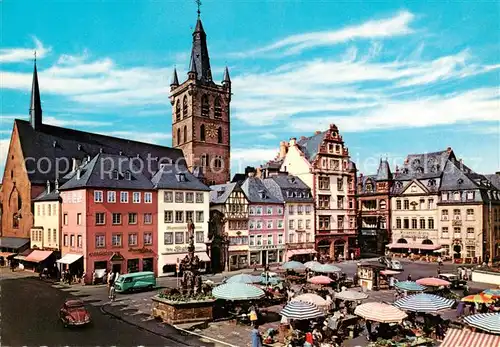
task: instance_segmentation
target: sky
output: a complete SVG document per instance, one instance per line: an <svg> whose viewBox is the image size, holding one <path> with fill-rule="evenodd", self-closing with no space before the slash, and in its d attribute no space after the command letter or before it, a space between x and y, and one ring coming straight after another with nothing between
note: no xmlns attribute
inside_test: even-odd
<svg viewBox="0 0 500 347"><path fill-rule="evenodd" d="M496 1L276 1L257 1L203 0L201 16L207 36L213 76L216 81L222 80L224 66L229 66L234 94L231 105L231 154L232 174L242 171L246 165L258 165L277 156L280 141L312 135L317 130L326 130L331 122L337 125L359 170L366 174L374 173L381 157L387 157L393 169L409 154L439 151L452 146L456 156L480 173L492 173L500 170L500 8ZM186 79L194 25L196 21L196 3L190 0L150 1L52 1L4 0L0 2L1 14L0 69L0 169L2 173L14 118L28 119L34 53L36 49L43 112L45 123L171 146L171 107L168 96L173 67L177 68L181 82Z"/></svg>

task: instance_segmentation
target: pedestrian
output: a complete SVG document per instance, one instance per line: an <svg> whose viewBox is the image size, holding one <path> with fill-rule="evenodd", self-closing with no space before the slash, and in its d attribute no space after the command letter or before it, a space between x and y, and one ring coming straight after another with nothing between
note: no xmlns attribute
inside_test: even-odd
<svg viewBox="0 0 500 347"><path fill-rule="evenodd" d="M351 259L351 260L355 260L355 257L353 252L350 253Z"/></svg>
<svg viewBox="0 0 500 347"><path fill-rule="evenodd" d="M114 284L110 286L109 295L110 301L112 302L114 301L116 296L115 292L115 288Z"/></svg>
<svg viewBox="0 0 500 347"><path fill-rule="evenodd" d="M111 271L108 277L108 287L109 295L108 295L111 300L112 292L114 293L114 288L115 276L116 274L112 272Z"/></svg>
<svg viewBox="0 0 500 347"><path fill-rule="evenodd" d="M465 302L461 301L458 303L457 310L457 315L458 317L462 317L464 314Z"/></svg>
<svg viewBox="0 0 500 347"><path fill-rule="evenodd" d="M472 269L470 268L469 267L466 271L468 280L471 281L472 281Z"/></svg>
<svg viewBox="0 0 500 347"><path fill-rule="evenodd" d="M411 274L408 274L407 280L410 281L412 281L412 278Z"/></svg>
<svg viewBox="0 0 500 347"><path fill-rule="evenodd" d="M390 276L389 279L389 289L393 289L395 284L395 281L394 276Z"/></svg>
<svg viewBox="0 0 500 347"><path fill-rule="evenodd" d="M251 332L252 347L262 347L262 337L259 330L259 325L256 323L255 323Z"/></svg>
<svg viewBox="0 0 500 347"><path fill-rule="evenodd" d="M463 279L462 274L461 267L458 267L457 269L457 273L459 277L460 281L461 280Z"/></svg>
<svg viewBox="0 0 500 347"><path fill-rule="evenodd" d="M437 259L438 265L440 266L444 265L443 264L441 256L438 256Z"/></svg>
<svg viewBox="0 0 500 347"><path fill-rule="evenodd" d="M441 269L438 265L437 272L438 277L441 273Z"/></svg>
<svg viewBox="0 0 500 347"><path fill-rule="evenodd" d="M466 283L463 287L463 295L464 297L469 295L469 288L467 284Z"/></svg>

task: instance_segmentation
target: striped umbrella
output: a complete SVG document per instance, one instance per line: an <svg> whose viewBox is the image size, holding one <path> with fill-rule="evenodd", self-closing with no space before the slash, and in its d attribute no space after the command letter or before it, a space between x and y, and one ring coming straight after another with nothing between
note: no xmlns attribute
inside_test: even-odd
<svg viewBox="0 0 500 347"><path fill-rule="evenodd" d="M407 296L398 300L393 303L393 305L403 310L415 312L426 313L434 313L438 312L442 310L451 308L455 302L454 300L448 299L432 294L422 293L418 294Z"/></svg>
<svg viewBox="0 0 500 347"><path fill-rule="evenodd" d="M328 306L328 305L327 301L320 296L316 294L312 293L307 293L294 297L291 301L291 302L298 301L309 303L310 303L318 307L323 307Z"/></svg>
<svg viewBox="0 0 500 347"><path fill-rule="evenodd" d="M337 299L349 301L355 301L362 300L368 298L368 295L365 293L349 290L339 292L335 293L335 298Z"/></svg>
<svg viewBox="0 0 500 347"><path fill-rule="evenodd" d="M343 271L338 267L330 264L321 264L314 269L315 272L324 273L334 273Z"/></svg>
<svg viewBox="0 0 500 347"><path fill-rule="evenodd" d="M419 291L423 291L427 288L413 281L400 281L402 282L397 282L395 285L398 289L402 290L418 292Z"/></svg>
<svg viewBox="0 0 500 347"><path fill-rule="evenodd" d="M321 284L325 285L329 284L334 281L333 280L326 276L316 276L309 278L307 281L314 284Z"/></svg>
<svg viewBox="0 0 500 347"><path fill-rule="evenodd" d="M259 299L265 296L264 291L257 287L249 284L243 283L227 283L218 286L212 290L212 294L214 298L235 301L240 300L248 300Z"/></svg>
<svg viewBox="0 0 500 347"><path fill-rule="evenodd" d="M231 277L227 279L226 283L244 283L248 284L259 283L261 280L260 276L254 276L246 274L239 274Z"/></svg>
<svg viewBox="0 0 500 347"><path fill-rule="evenodd" d="M452 283L449 282L438 278L430 277L428 278L424 278L416 280L416 283L420 284L420 285L433 287L448 286Z"/></svg>
<svg viewBox="0 0 500 347"><path fill-rule="evenodd" d="M500 334L500 313L485 313L481 314L477 314L465 317L464 320L469 325L494 334Z"/></svg>
<svg viewBox="0 0 500 347"><path fill-rule="evenodd" d="M489 295L482 293L478 293L480 294L466 296L460 300L466 302L483 303L491 303L495 301L491 295Z"/></svg>
<svg viewBox="0 0 500 347"><path fill-rule="evenodd" d="M296 261L287 261L289 262L285 262L281 267L286 270L303 270L306 268L305 265L300 262Z"/></svg>
<svg viewBox="0 0 500 347"><path fill-rule="evenodd" d="M317 318L324 316L324 314L315 305L308 302L298 301L290 301L284 308L281 312L281 315L289 319L303 320L307 320Z"/></svg>
<svg viewBox="0 0 500 347"><path fill-rule="evenodd" d="M304 264L306 268L307 268L314 271L316 267L321 266L322 264L316 261L309 261Z"/></svg>
<svg viewBox="0 0 500 347"><path fill-rule="evenodd" d="M362 304L356 307L354 313L359 316L365 319L382 323L399 323L408 316L407 314L394 306L382 303L374 302Z"/></svg>
<svg viewBox="0 0 500 347"><path fill-rule="evenodd" d="M487 295L491 295L494 299L500 298L500 289L488 289L481 292Z"/></svg>

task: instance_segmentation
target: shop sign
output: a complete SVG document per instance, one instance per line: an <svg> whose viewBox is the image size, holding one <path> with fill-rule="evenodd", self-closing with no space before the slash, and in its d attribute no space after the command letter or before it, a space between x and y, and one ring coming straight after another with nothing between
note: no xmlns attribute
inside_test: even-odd
<svg viewBox="0 0 500 347"><path fill-rule="evenodd" d="M173 226L167 225L166 228L166 230L171 231L188 231L187 225L181 226ZM202 225L195 225L195 231L203 231L203 229Z"/></svg>
<svg viewBox="0 0 500 347"><path fill-rule="evenodd" d="M310 243L291 243L287 244L287 248L288 250L303 249L314 249L315 244L312 242Z"/></svg>
<svg viewBox="0 0 500 347"><path fill-rule="evenodd" d="M268 250L283 249L284 247L284 245L263 245L259 246L249 246L250 249L255 250Z"/></svg>
<svg viewBox="0 0 500 347"><path fill-rule="evenodd" d="M428 232L414 231L407 231L401 233L401 238L412 238L425 239L429 238L429 234Z"/></svg>
<svg viewBox="0 0 500 347"><path fill-rule="evenodd" d="M166 247L164 248L165 253L184 253L188 252L188 245L182 246L178 245L180 246ZM201 252L206 251L206 247L204 246L195 246L195 252Z"/></svg>
<svg viewBox="0 0 500 347"><path fill-rule="evenodd" d="M466 245L473 246L475 246L476 243L475 240L467 240L465 241Z"/></svg>
<svg viewBox="0 0 500 347"><path fill-rule="evenodd" d="M128 252L139 253L154 253L154 251L153 250L148 248L143 247L141 248L129 248Z"/></svg>
<svg viewBox="0 0 500 347"><path fill-rule="evenodd" d="M116 252L110 251L95 251L97 252L93 252L89 253L89 256L93 257L102 256L110 256L114 254Z"/></svg>
<svg viewBox="0 0 500 347"><path fill-rule="evenodd" d="M69 251L71 253L77 253L77 254L81 252L81 250L74 248L70 248Z"/></svg>

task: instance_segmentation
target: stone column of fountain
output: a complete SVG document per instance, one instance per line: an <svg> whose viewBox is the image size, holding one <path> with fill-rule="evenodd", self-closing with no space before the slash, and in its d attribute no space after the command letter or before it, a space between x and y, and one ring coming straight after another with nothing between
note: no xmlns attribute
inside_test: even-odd
<svg viewBox="0 0 500 347"><path fill-rule="evenodd" d="M199 275L200 259L195 255L194 234L194 223L190 220L188 223L188 239L189 237L188 253L182 261L180 265L183 272L183 277L181 281L181 289L182 293L188 296L193 296L199 293L201 289L201 276Z"/></svg>

